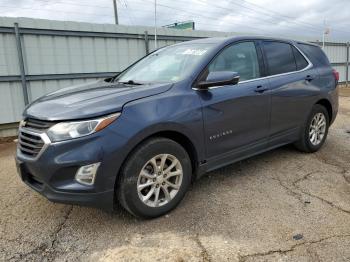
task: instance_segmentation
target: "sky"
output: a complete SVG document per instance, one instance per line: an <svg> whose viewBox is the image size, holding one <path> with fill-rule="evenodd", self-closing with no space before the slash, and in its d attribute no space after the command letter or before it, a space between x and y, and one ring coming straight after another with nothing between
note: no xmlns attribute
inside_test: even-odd
<svg viewBox="0 0 350 262"><path fill-rule="evenodd" d="M205 30L231 32L250 34L285 36L301 36L307 38L321 40L325 28L329 28L329 32L326 36L326 40L332 41L350 41L350 0L293 0L214 0L157 0L157 25L161 26L178 22L190 20L194 21L197 30ZM113 0L82 0L78 1L68 0L0 0L0 16L41 18L46 19L76 21L96 23L114 23ZM139 25L154 26L154 0L117 0L119 23L125 25Z"/></svg>

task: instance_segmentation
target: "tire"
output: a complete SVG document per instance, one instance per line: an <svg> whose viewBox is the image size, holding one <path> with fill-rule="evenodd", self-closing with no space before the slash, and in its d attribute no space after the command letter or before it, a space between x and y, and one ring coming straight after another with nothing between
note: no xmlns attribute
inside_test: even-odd
<svg viewBox="0 0 350 262"><path fill-rule="evenodd" d="M116 195L120 203L128 212L137 217L146 218L154 218L165 214L176 207L185 195L191 182L192 169L190 159L185 149L180 145L172 140L164 138L151 138L138 146L130 155L123 166L119 178ZM158 194L158 202L156 199Z"/></svg>
<svg viewBox="0 0 350 262"><path fill-rule="evenodd" d="M319 104L315 104L312 109L308 118L305 124L304 125L300 140L299 141L295 143L296 148L303 152L310 153L312 153L318 151L323 145L326 139L328 134L329 124L329 117L327 109L323 106ZM320 122L323 115L324 119L324 127L323 134L322 138L318 137L318 138L313 137L309 133L314 125L317 116L321 117L318 122ZM319 127L320 135L323 128Z"/></svg>

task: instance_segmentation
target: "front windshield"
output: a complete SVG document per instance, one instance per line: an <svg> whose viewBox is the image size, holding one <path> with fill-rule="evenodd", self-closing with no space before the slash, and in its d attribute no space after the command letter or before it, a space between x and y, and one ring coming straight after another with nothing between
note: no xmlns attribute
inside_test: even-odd
<svg viewBox="0 0 350 262"><path fill-rule="evenodd" d="M211 44L205 43L197 44L186 44L170 46L159 50L151 54L138 62L133 66L119 76L115 81L122 82L136 83L159 82L173 82L182 80L188 76L199 62L213 45Z"/></svg>

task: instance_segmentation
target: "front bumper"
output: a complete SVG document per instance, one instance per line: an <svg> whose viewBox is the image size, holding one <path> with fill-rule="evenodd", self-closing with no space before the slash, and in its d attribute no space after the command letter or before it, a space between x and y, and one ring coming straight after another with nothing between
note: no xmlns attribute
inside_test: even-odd
<svg viewBox="0 0 350 262"><path fill-rule="evenodd" d="M30 173L26 171L26 164L20 162L16 159L18 171L23 182L31 188L47 198L49 200L53 202L68 204L80 205L87 206L91 206L103 209L109 210L113 209L114 190L107 191L94 193L95 192L82 192L78 190L76 193L72 192L60 191L53 188L49 185L39 180L34 176Z"/></svg>
<svg viewBox="0 0 350 262"><path fill-rule="evenodd" d="M92 135L77 139L56 143L49 144L44 151L37 159L31 159L24 155L17 148L16 160L17 168L21 178L24 183L53 202L91 206L108 210L112 210L114 205L114 193L116 178L123 160L124 140L117 134L108 128ZM93 185L85 185L78 183L75 179L76 172L82 166L94 163L101 162L97 172L95 181Z"/></svg>

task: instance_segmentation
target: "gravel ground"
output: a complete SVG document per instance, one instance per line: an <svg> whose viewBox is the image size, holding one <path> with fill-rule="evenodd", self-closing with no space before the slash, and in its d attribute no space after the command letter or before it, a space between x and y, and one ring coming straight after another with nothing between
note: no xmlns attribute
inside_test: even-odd
<svg viewBox="0 0 350 262"><path fill-rule="evenodd" d="M179 207L167 216L147 221L135 219L122 210L109 213L97 209L51 203L24 185L17 176L14 160L15 144L0 144L0 211L0 260L13 261L159 261L350 261L350 96L343 96L340 100L340 111L336 121L330 130L329 137L322 150L314 154L302 154L290 146L284 147L212 172L194 184Z"/></svg>

